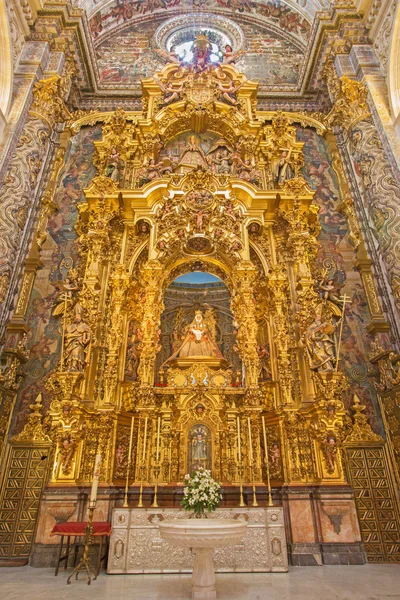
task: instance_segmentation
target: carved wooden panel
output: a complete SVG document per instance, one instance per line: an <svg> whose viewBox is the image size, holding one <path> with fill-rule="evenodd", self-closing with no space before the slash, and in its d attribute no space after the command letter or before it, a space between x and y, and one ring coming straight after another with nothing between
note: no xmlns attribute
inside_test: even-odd
<svg viewBox="0 0 400 600"><path fill-rule="evenodd" d="M354 490L356 505L362 537L369 562L400 562L400 516L398 508L398 503L387 457L384 446L377 446L373 447L346 447L348 470L351 484Z"/></svg>
<svg viewBox="0 0 400 600"><path fill-rule="evenodd" d="M10 447L4 472L4 478L0 498L0 559L28 559L34 538L41 493L47 477L48 461L41 458L47 455L48 448L14 446Z"/></svg>

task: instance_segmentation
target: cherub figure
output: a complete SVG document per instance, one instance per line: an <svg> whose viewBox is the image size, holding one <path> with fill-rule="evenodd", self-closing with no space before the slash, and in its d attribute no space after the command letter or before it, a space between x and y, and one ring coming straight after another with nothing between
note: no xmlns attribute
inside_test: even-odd
<svg viewBox="0 0 400 600"><path fill-rule="evenodd" d="M281 455L279 444L277 441L273 442L272 446L270 450L271 463L278 468L279 468L280 465Z"/></svg>
<svg viewBox="0 0 400 600"><path fill-rule="evenodd" d="M336 304L340 304L340 299L337 292L336 288L334 284L334 279L330 278L323 278L319 283L318 287L320 296L324 301L324 305L329 300Z"/></svg>
<svg viewBox="0 0 400 600"><path fill-rule="evenodd" d="M228 86L224 87L219 81L218 86L221 93L220 96L221 99L231 105L236 106L239 102L236 95L242 84L235 86L233 82L230 82Z"/></svg>
<svg viewBox="0 0 400 600"><path fill-rule="evenodd" d="M166 105L179 100L184 86L183 82L177 89L173 85L169 80L165 86L159 82L159 84L164 94L163 103Z"/></svg>

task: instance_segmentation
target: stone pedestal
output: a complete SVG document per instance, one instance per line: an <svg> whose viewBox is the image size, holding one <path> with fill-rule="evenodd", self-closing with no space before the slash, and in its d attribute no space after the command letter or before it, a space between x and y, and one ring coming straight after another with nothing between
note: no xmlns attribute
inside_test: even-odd
<svg viewBox="0 0 400 600"><path fill-rule="evenodd" d="M240 543L245 536L248 525L244 515L240 515L238 519L184 519L164 520L160 522L159 527L161 538L174 547L180 547L189 548L195 555L192 577L192 599L197 600L212 600L216 599L215 578L215 571L213 561L213 549L223 547L231 547Z"/></svg>
<svg viewBox="0 0 400 600"><path fill-rule="evenodd" d="M141 573L189 573L193 571L194 556L189 548L173 547L160 537L159 523L167 519L188 519L188 513L180 508L116 508L113 512L108 567L108 574ZM208 519L244 519L247 523L247 532L242 541L233 546L216 548L213 554L213 561L216 572L286 572L288 568L285 532L282 507L254 508L222 508L211 514Z"/></svg>

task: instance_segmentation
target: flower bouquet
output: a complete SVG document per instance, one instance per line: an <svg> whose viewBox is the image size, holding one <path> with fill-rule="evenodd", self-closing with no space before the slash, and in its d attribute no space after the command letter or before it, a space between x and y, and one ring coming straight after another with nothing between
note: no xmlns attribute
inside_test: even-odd
<svg viewBox="0 0 400 600"><path fill-rule="evenodd" d="M214 511L219 506L222 495L220 492L220 484L212 478L211 471L203 468L200 468L190 475L185 475L185 482L184 495L181 504L187 511L193 511L195 517L199 518L205 515L206 510L210 512Z"/></svg>

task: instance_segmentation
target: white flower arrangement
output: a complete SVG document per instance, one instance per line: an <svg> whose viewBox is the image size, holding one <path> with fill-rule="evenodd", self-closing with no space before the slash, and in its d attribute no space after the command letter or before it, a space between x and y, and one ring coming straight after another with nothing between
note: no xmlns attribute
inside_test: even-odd
<svg viewBox="0 0 400 600"><path fill-rule="evenodd" d="M190 475L185 475L185 482L184 495L181 504L187 511L193 511L197 517L204 514L206 510L209 512L215 511L219 505L222 498L220 491L220 484L212 478L211 471L203 468L200 468Z"/></svg>

